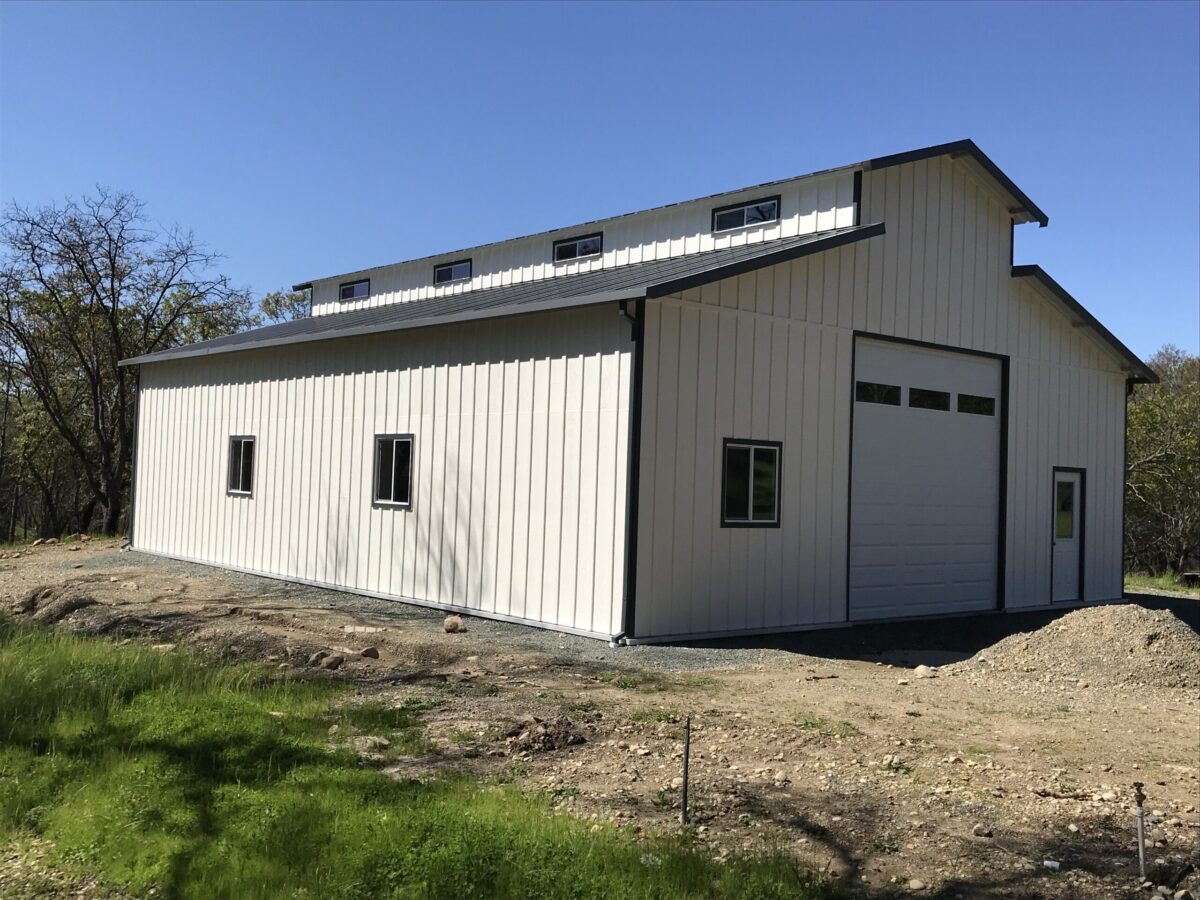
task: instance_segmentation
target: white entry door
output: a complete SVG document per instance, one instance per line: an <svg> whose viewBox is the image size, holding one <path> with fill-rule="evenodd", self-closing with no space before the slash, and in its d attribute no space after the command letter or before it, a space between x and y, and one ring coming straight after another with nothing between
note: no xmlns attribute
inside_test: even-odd
<svg viewBox="0 0 1200 900"><path fill-rule="evenodd" d="M996 608L1000 477L1001 363L993 358L859 337L856 343L850 515L849 614L852 621L990 610Z"/></svg>
<svg viewBox="0 0 1200 900"><path fill-rule="evenodd" d="M1052 600L1056 602L1080 600L1080 589L1082 481L1080 472L1056 471L1054 477L1054 502L1052 580Z"/></svg>

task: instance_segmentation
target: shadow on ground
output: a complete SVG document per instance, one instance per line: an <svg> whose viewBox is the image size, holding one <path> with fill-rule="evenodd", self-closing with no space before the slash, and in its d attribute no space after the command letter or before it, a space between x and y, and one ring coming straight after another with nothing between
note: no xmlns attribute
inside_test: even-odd
<svg viewBox="0 0 1200 900"><path fill-rule="evenodd" d="M846 628L682 643L676 646L733 649L768 649L822 658L879 661L901 666L942 665L963 660L1013 634L1034 631L1080 608L1076 606L1016 613L990 613L950 618L944 617L909 621L865 623ZM1168 610L1200 634L1200 599L1150 594L1126 594L1125 602L1153 610Z"/></svg>

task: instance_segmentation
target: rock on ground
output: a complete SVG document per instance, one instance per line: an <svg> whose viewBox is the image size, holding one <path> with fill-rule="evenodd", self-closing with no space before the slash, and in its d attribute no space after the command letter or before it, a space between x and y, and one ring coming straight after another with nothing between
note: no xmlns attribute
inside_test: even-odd
<svg viewBox="0 0 1200 900"><path fill-rule="evenodd" d="M1066 679L1113 685L1139 685L1170 688L1200 688L1200 636L1168 610L1149 610L1137 605L1109 605L1076 610L1033 632L1011 635L951 668L963 671L1031 672Z"/></svg>

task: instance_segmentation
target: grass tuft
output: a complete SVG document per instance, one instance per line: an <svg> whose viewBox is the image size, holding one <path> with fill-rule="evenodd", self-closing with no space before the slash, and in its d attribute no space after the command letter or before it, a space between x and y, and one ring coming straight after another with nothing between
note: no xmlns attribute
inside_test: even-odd
<svg viewBox="0 0 1200 900"><path fill-rule="evenodd" d="M68 873L93 874L128 892L185 898L287 897L336 899L365 897L479 898L828 897L831 892L781 854L738 857L719 865L681 836L639 840L606 825L593 833L587 823L551 814L556 797L522 795L514 786L455 778L397 782L361 765L352 750L329 743L329 729L422 736L422 701L391 708L344 704L346 689L335 684L299 680L251 665L223 666L181 654L160 654L132 644L123 647L0 619L0 840L10 844L35 835L49 842L52 864Z"/></svg>

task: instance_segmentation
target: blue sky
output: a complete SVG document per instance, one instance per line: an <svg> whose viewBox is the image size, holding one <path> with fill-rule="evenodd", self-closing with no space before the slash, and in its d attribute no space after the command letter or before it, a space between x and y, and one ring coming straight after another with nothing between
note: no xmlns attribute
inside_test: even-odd
<svg viewBox="0 0 1200 900"><path fill-rule="evenodd" d="M137 193L157 222L183 224L226 257L222 270L257 294L303 280L560 226L970 136L1051 216L1050 228L1017 230L1016 261L1040 263L1136 351L1147 356L1166 341L1200 351L1200 3L921 4L316 4L30 4L0 2L0 202L40 203L83 193L100 184Z"/></svg>

